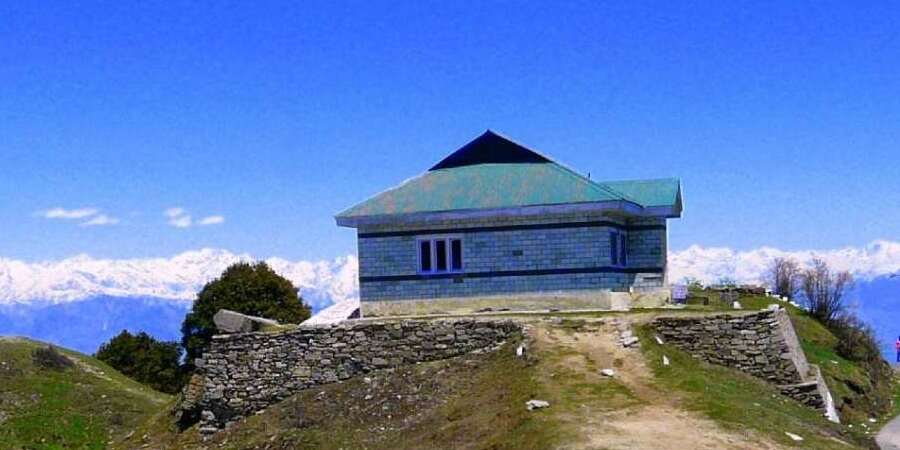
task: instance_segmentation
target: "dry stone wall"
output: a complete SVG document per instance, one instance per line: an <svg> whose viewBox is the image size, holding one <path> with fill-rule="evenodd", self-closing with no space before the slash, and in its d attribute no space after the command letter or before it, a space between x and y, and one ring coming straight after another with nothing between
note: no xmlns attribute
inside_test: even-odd
<svg viewBox="0 0 900 450"><path fill-rule="evenodd" d="M666 344L671 344L704 361L733 368L765 380L778 386L782 393L810 407L823 410L831 420L838 421L829 390L817 367L808 364L788 315L783 309L771 310L741 315L726 314L697 317L664 317L653 320L652 325Z"/></svg>
<svg viewBox="0 0 900 450"><path fill-rule="evenodd" d="M803 365L799 367L795 362L796 356L788 345L782 326L783 322L780 316L785 313L781 311L765 311L759 313L736 316L727 314L699 317L665 317L656 319L653 325L665 342L673 344L697 358L713 363L734 368L780 385L802 383L806 375L802 371L806 365L803 358Z"/></svg>
<svg viewBox="0 0 900 450"><path fill-rule="evenodd" d="M201 431L210 432L279 401L300 390L317 385L336 382L373 370L420 362L450 358L474 351L492 348L521 332L521 327L512 321L447 320L443 321L407 321L388 323L359 322L317 327L304 327L276 333L245 333L215 336L203 358L196 361L198 374L186 390L180 413L184 417L197 417L201 424Z"/></svg>

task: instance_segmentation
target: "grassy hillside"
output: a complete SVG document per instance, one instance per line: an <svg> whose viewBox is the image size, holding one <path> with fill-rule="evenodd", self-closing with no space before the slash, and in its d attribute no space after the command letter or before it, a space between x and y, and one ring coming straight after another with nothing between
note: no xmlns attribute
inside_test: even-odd
<svg viewBox="0 0 900 450"><path fill-rule="evenodd" d="M847 433L847 427L828 422L822 415L780 395L773 386L733 370L701 363L674 349L656 344L649 331L639 326L642 349L625 349L618 343L618 331L630 321L645 321L648 315L531 319L526 360L514 356L515 342L496 352L375 372L340 383L308 389L204 441L194 428L182 433L175 432L169 413L161 412L125 439L116 442L113 448L222 449L475 449L627 449L692 448L779 449L783 448L864 449L869 442L864 434ZM524 403L531 399L547 400L550 408L527 412ZM805 441L795 443L785 432L800 434ZM600 371L609 367L615 371L613 378L602 375ZM672 362L667 367L661 364L664 353Z"/></svg>
<svg viewBox="0 0 900 450"><path fill-rule="evenodd" d="M861 364L850 361L840 356L837 351L837 337L823 325L800 309L764 296L741 296L740 301L744 309L762 309L773 303L778 303L785 307L790 316L808 361L819 366L834 397L835 403L844 423L854 425L853 433L867 434L868 429L875 429L889 417L896 415L890 413L894 386L886 378L873 383L880 378L869 373ZM691 309L706 310L732 310L732 306L721 301L718 293L701 290L692 290ZM876 418L876 424L870 423L869 418Z"/></svg>
<svg viewBox="0 0 900 450"><path fill-rule="evenodd" d="M59 351L75 363L74 367L61 370L53 370L36 367L32 360L32 351L46 345L30 340L0 337L0 448L12 450L21 449L104 449L111 438L124 433L146 419L168 401L169 397L151 390L123 376L102 362L78 353L64 350Z"/></svg>

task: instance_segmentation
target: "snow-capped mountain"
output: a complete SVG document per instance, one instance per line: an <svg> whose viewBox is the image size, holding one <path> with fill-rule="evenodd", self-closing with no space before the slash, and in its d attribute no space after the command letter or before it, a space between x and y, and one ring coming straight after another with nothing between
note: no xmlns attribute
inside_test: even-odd
<svg viewBox="0 0 900 450"><path fill-rule="evenodd" d="M810 250L788 251L767 247L744 251L737 251L724 247L703 247L695 245L682 251L670 252L668 256L669 279L673 282L679 282L687 278L693 278L707 284L714 283L723 278L729 278L742 283L761 283L768 266L775 257L787 257L795 259L802 265L808 265L813 258L823 259L833 270L850 271L858 280L870 280L882 276L900 272L900 242L884 240L877 240L862 248L852 247L829 250Z"/></svg>
<svg viewBox="0 0 900 450"><path fill-rule="evenodd" d="M197 292L207 282L219 276L226 267L235 262L255 260L250 255L212 249L183 252L170 258L121 259L99 259L83 255L56 261L30 262L0 258L0 334L18 334L46 340L87 352L94 352L98 345L125 328L134 331L146 330L160 339L179 339L181 322ZM711 284L725 277L741 282L760 283L767 267L773 257L792 257L804 264L814 257L823 258L834 269L852 271L859 282L852 300L857 302L860 315L873 323L882 337L900 334L889 322L876 319L900 317L900 278L890 278L889 274L900 272L900 242L882 240L873 242L865 247L818 251L785 251L769 247L744 251L696 246L669 253L669 279L676 283L689 276ZM356 256L351 255L327 261L292 261L281 258L270 258L265 260L274 270L292 281L316 314L328 309L312 323L330 322L358 307L358 264Z"/></svg>
<svg viewBox="0 0 900 450"><path fill-rule="evenodd" d="M0 258L0 304L61 303L78 301L98 296L125 297L148 297L181 301L191 301L204 284L220 275L224 269L235 262L255 260L250 255L232 253L225 250L203 249L182 253L170 258L124 259L98 259L82 255L57 261L32 263L9 259ZM333 303L355 298L358 294L356 257L351 255L328 261L290 261L280 258L271 258L265 261L276 271L292 281L300 290L305 300L317 311Z"/></svg>

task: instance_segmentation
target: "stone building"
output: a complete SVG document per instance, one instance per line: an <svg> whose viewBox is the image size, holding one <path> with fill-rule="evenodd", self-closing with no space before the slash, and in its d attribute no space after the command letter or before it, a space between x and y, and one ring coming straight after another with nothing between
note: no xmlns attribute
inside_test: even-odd
<svg viewBox="0 0 900 450"><path fill-rule="evenodd" d="M338 226L357 228L361 309L363 316L466 312L488 309L514 309L626 308L636 303L655 304L669 300L666 283L667 219L680 217L682 209L681 183L676 179L597 182L489 130L420 175L358 204L335 216Z"/></svg>

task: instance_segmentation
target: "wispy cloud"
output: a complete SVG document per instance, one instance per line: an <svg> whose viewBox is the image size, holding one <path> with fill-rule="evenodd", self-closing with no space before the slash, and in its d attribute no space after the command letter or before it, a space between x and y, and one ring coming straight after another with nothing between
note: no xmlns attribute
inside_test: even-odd
<svg viewBox="0 0 900 450"><path fill-rule="evenodd" d="M97 208L81 208L69 209L57 207L37 212L37 216L52 220L81 221L78 226L95 226L114 225L119 223L119 219L100 212L101 210Z"/></svg>
<svg viewBox="0 0 900 450"><path fill-rule="evenodd" d="M100 211L96 208L86 208L66 209L61 207L57 207L42 211L37 214L41 217L48 219L52 219L73 220L82 219L93 216Z"/></svg>
<svg viewBox="0 0 900 450"><path fill-rule="evenodd" d="M114 217L109 216L104 214L99 214L80 224L80 226L99 226L114 225L119 223L119 219Z"/></svg>
<svg viewBox="0 0 900 450"><path fill-rule="evenodd" d="M211 225L222 224L225 220L223 216L217 215L212 215L214 216L209 216L202 219L197 223L200 225Z"/></svg>
<svg viewBox="0 0 900 450"><path fill-rule="evenodd" d="M177 207L173 207L165 210L164 213L165 216L171 218L175 218L179 216L181 216L185 214L185 210L183 208Z"/></svg>
<svg viewBox="0 0 900 450"><path fill-rule="evenodd" d="M166 218L167 216L167 223L171 226L178 228L189 228L195 225L204 226L221 224L225 222L225 218L220 215L214 215L208 216L196 221L192 217L184 208L178 207L167 208L163 213Z"/></svg>

